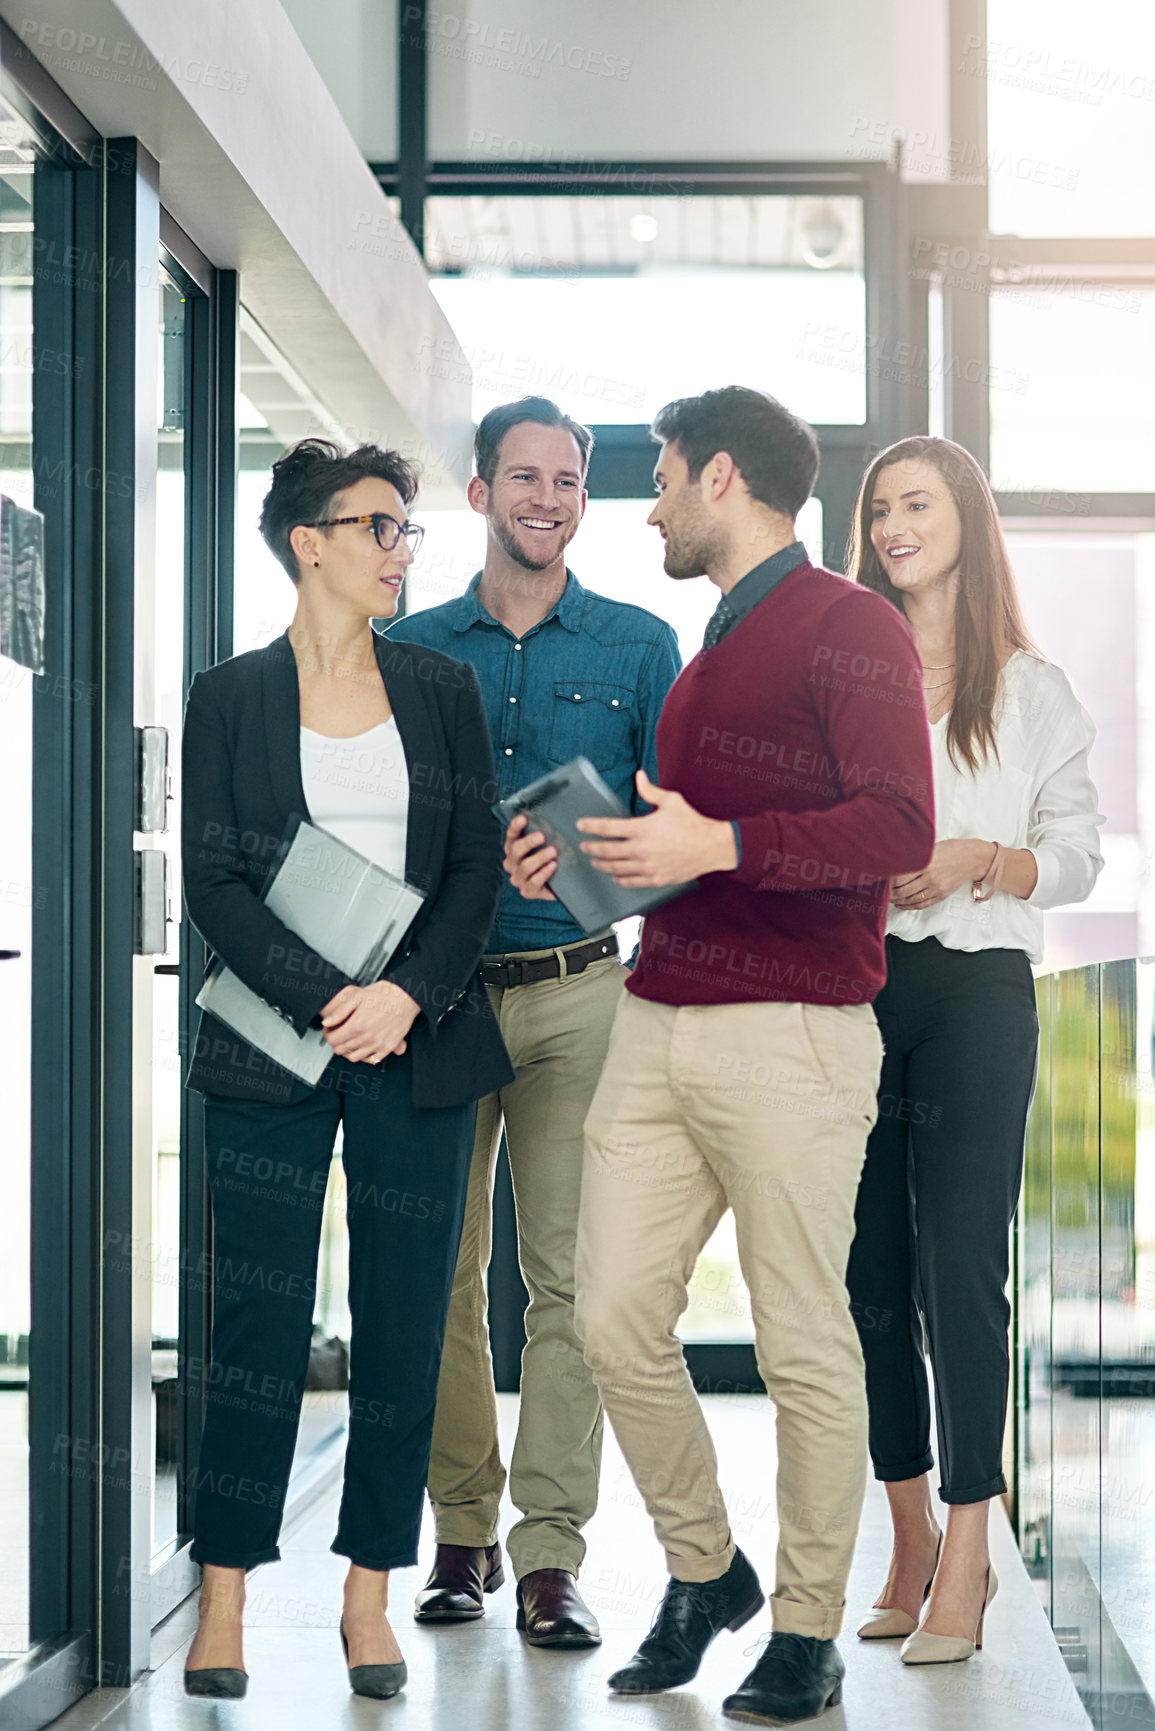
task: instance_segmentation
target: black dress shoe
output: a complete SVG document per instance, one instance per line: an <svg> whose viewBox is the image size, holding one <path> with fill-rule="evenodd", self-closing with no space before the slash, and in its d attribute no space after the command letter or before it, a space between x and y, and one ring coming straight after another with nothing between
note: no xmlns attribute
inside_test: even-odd
<svg viewBox="0 0 1155 1731"><path fill-rule="evenodd" d="M725 1699L722 1710L727 1717L757 1724L783 1725L813 1718L840 1702L845 1668L833 1640L824 1640L776 1630L771 1636L755 1667L736 1692Z"/></svg>
<svg viewBox="0 0 1155 1731"><path fill-rule="evenodd" d="M632 1661L609 1678L609 1689L622 1693L646 1693L660 1691L690 1681L696 1674L708 1645L722 1629L738 1630L766 1603L757 1576L743 1553L737 1549L727 1574L706 1584L670 1580L649 1632Z"/></svg>
<svg viewBox="0 0 1155 1731"><path fill-rule="evenodd" d="M516 1626L531 1645L561 1649L596 1648L601 1642L600 1630L596 1620L578 1593L574 1576L562 1568L532 1570L518 1581Z"/></svg>
<svg viewBox="0 0 1155 1731"><path fill-rule="evenodd" d="M484 1615L483 1595L497 1590L504 1582L503 1561L500 1543L486 1547L471 1547L443 1544L437 1546L433 1569L425 1586L415 1597L415 1621L425 1623L453 1622L479 1619Z"/></svg>
<svg viewBox="0 0 1155 1731"><path fill-rule="evenodd" d="M248 1674L241 1669L218 1667L184 1671L184 1691L188 1696L229 1699L242 1699L247 1691Z"/></svg>

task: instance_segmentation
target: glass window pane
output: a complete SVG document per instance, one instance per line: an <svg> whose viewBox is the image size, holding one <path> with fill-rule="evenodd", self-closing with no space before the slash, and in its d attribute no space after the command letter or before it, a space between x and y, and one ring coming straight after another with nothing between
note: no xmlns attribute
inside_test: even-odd
<svg viewBox="0 0 1155 1731"><path fill-rule="evenodd" d="M176 912L176 887L179 882L180 740L183 704L184 612L186 581L185 391L187 371L187 304L179 288L162 273L159 289L160 364L158 370L155 577L152 654L152 722L168 729L171 793L166 830L148 837L148 843L167 854L171 912ZM176 1403L179 1346L181 1094L178 977L154 971L152 977L152 1127L153 1145L152 1262L153 1271L152 1360L154 1458L152 1546L154 1554L169 1547L178 1533ZM150 958L154 968L175 968L179 962L179 921L169 918L165 953Z"/></svg>
<svg viewBox="0 0 1155 1731"><path fill-rule="evenodd" d="M236 550L236 572L234 592L233 654L239 654L269 643L287 628L295 610L296 592L292 582L266 546L257 528L263 499L272 481L268 469L242 469L238 476Z"/></svg>
<svg viewBox="0 0 1155 1731"><path fill-rule="evenodd" d="M4 1204L0 1227L0 1658L23 1651L28 1645L28 1480L27 1407L30 1306L30 1028L32 972L31 929L35 891L32 880L32 673L0 653L0 784L4 789L6 816L0 831L0 951L12 952L10 959L0 959L0 1096L4 1103ZM7 470L0 477L0 486L7 495L14 478ZM0 339L6 329L0 316Z"/></svg>
<svg viewBox="0 0 1155 1731"><path fill-rule="evenodd" d="M1051 1365L1052 1269L1052 1123L1051 1074L1054 979L1045 976L1035 980L1040 1039L1036 1088L1027 1127L1023 1183L1018 1220L1017 1266L1018 1354L1015 1383L1018 1415L1018 1533L1023 1557L1045 1610L1051 1615L1052 1511L1052 1369Z"/></svg>
<svg viewBox="0 0 1155 1731"><path fill-rule="evenodd" d="M1043 654L1063 668L1093 720L1097 735L1090 754L1090 770L1106 820L1099 837L1105 865L1088 898L1075 906L1047 911L1043 967L1066 968L1110 957L1128 957L1151 950L1153 883L1149 866L1155 841L1155 811L1145 790L1155 731L1146 693L1155 685L1155 620L1147 600L1155 537L1102 525L1092 530L1078 520L1022 528L1018 519L1007 518L1004 527L1028 631ZM1090 586L1095 604L1087 606Z"/></svg>
<svg viewBox="0 0 1155 1731"><path fill-rule="evenodd" d="M1138 492L1155 490L1155 420L1139 380L1155 376L1155 290L1084 283L1055 288L1030 286L995 291L991 297L991 379L1007 381L1007 388L991 389L991 475L995 488L1004 491Z"/></svg>
<svg viewBox="0 0 1155 1731"><path fill-rule="evenodd" d="M865 419L865 289L862 262L862 206L857 198L693 197L648 198L482 198L429 200L427 255L438 275L431 282L473 375L475 420L496 404L530 393L554 396L587 423L647 423L666 401L732 381L771 390L813 423L859 423ZM416 364L440 376L461 374L461 360L452 342L427 354Z"/></svg>
<svg viewBox="0 0 1155 1731"><path fill-rule="evenodd" d="M1094 7L1077 0L988 0L986 39L967 38L962 67L987 85L991 225L992 232L1030 236L1145 236L1155 232L1155 182L1141 167L1155 156L1155 11L1146 0L1116 0Z"/></svg>
<svg viewBox="0 0 1155 1731"><path fill-rule="evenodd" d="M646 522L652 499L591 499L566 560L582 585L610 598L644 607L669 623L677 634L684 663L700 649L704 628L720 597L709 581L675 582L663 572L661 536ZM428 530L418 558L408 573L404 592L407 612L415 612L460 596L485 559L485 520L472 510L422 512L419 496L414 515ZM811 498L798 519L799 534L816 560L821 560L822 514L820 502Z"/></svg>
<svg viewBox="0 0 1155 1731"><path fill-rule="evenodd" d="M271 482L271 466L288 446L307 436L329 437L347 447L350 441L249 312L241 308L240 375L237 409L241 464L238 480L233 654L266 644L285 631L295 609L295 588L262 539L258 527L262 502Z"/></svg>
<svg viewBox="0 0 1155 1731"><path fill-rule="evenodd" d="M0 780L6 812L0 830L0 952L9 952L0 962L0 1100L3 1110L3 1209L0 1215L0 1665L28 1649L28 1412L31 1224L30 1209L32 922L39 891L32 881L34 668L24 664L16 631L0 647ZM9 514L33 507L31 384L33 351L31 280L33 225L33 152L25 124L0 97L0 441L0 535ZM2 613L10 628L14 622L7 606Z"/></svg>
<svg viewBox="0 0 1155 1731"><path fill-rule="evenodd" d="M1051 1101L1053 1118L1051 1332L1053 1504L1051 1621L1086 1658L1079 1686L1090 1694L1099 1688L1101 1653L1099 1605L1096 1584L1099 1569L1102 1421L1099 1382L1101 1304L1099 1128L1099 969L1090 968L1058 974L1054 984L1054 1019L1051 1047Z"/></svg>
<svg viewBox="0 0 1155 1731"><path fill-rule="evenodd" d="M1100 1551L1095 1579L1103 1601L1102 1644L1103 1701L1110 1701L1117 1716L1142 1688L1155 1688L1155 1646L1149 1613L1155 1536L1150 1467L1155 1440L1155 1409L1147 1396L1155 1384L1155 1335L1151 1305L1151 1229L1150 1115L1152 1006L1150 965L1128 961L1101 968L1101 1198L1099 1224L1101 1279L1099 1354L1102 1362Z"/></svg>

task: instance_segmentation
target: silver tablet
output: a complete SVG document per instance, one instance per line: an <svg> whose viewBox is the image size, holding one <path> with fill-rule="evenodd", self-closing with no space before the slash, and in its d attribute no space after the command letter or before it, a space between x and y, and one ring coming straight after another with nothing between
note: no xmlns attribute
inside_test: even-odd
<svg viewBox="0 0 1155 1731"><path fill-rule="evenodd" d="M627 817L631 815L588 759L578 757L499 802L493 809L507 826L515 816L528 813L530 830L540 830L558 851L557 867L548 885L562 905L587 934L598 934L619 920L640 915L696 887L697 879L656 888L633 889L619 886L580 851L580 842L590 839L576 829L578 819L596 817Z"/></svg>

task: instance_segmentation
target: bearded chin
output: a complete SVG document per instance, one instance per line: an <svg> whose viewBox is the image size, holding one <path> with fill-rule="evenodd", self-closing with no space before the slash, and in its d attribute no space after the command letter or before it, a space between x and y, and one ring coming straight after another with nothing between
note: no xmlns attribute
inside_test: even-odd
<svg viewBox="0 0 1155 1731"><path fill-rule="evenodd" d="M676 550L667 545L664 561L664 569L667 575L676 580L686 580L696 578L705 574L705 565L700 555L694 550L682 548Z"/></svg>
<svg viewBox="0 0 1155 1731"><path fill-rule="evenodd" d="M525 570L537 572L545 569L556 561L557 554L552 554L547 557L536 557L530 554L522 547L504 522L491 517L489 523L495 538L506 554Z"/></svg>

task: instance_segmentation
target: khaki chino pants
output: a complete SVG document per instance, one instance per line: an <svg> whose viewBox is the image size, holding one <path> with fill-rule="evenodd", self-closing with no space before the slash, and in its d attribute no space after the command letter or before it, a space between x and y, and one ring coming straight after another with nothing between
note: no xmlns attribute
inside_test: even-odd
<svg viewBox="0 0 1155 1731"><path fill-rule="evenodd" d="M774 1628L822 1639L838 1634L865 1484L867 1422L863 1361L844 1283L866 1138L875 1120L882 1044L871 1008L769 1003L673 1007L625 996L615 1022L609 1056L589 1115L577 1258L577 1327L611 1422L676 1579L705 1582L725 1574L735 1553L711 1438L675 1333L697 1258L728 1205L733 1211L742 1273L751 1296L759 1368L777 1412L779 1537L772 1611Z"/></svg>
<svg viewBox="0 0 1155 1731"><path fill-rule="evenodd" d="M489 988L492 1005L518 1076L511 1085L479 1102L475 1142L441 1368L428 1481L438 1543L481 1547L494 1542L505 1475L499 1452L497 1414L488 1333L485 1277L491 1254L493 1182L504 1119L516 1209L520 1266L529 1296L518 1430L509 1473L511 1497L523 1516L508 1535L508 1552L517 1578L539 1568L561 1568L577 1575L586 1551L581 1531L597 1505L603 1423L600 1397L574 1330L574 1258L582 1177L584 1121L600 1076L626 972L614 956L590 964L582 974L510 988Z"/></svg>

